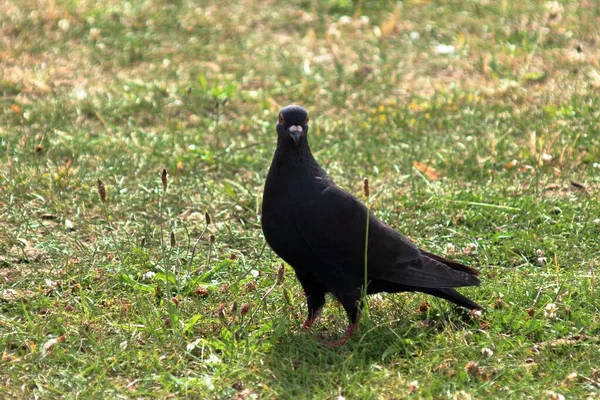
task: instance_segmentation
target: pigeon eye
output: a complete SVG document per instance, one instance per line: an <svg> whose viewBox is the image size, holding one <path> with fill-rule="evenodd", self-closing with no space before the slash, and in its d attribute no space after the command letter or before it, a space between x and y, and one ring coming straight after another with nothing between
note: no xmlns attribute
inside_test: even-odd
<svg viewBox="0 0 600 400"><path fill-rule="evenodd" d="M279 123L282 124L284 123L284 119L282 114L280 114L279 117Z"/></svg>
<svg viewBox="0 0 600 400"><path fill-rule="evenodd" d="M309 117L307 116L304 122L304 125L308 124L309 120Z"/></svg>

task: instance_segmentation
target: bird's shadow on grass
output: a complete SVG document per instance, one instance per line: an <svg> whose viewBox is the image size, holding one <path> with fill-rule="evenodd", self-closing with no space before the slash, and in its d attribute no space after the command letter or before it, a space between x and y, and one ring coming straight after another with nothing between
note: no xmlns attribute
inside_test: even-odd
<svg viewBox="0 0 600 400"><path fill-rule="evenodd" d="M377 365L382 366L397 363L398 359L409 360L417 356L424 349L430 347L436 335L445 334L449 330L461 330L473 328L474 322L467 313L457 310L456 312L440 313L411 320L401 319L391 321L384 318L379 318L362 321L357 332L349 342L342 346L334 347L321 343L318 339L324 336L328 340L335 340L342 332L339 325L335 328L322 322L321 326L307 332L285 323L263 360L265 367L275 379L274 383L283 392L292 397L298 396L303 397L330 391L332 383L344 387L346 379L360 379L360 375Z"/></svg>

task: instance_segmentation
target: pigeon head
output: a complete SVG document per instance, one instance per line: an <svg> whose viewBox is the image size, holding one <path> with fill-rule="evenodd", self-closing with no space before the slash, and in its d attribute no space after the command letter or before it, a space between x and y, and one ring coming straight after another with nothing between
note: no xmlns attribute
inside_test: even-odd
<svg viewBox="0 0 600 400"><path fill-rule="evenodd" d="M301 141L302 137L305 137L308 130L308 123L309 119L307 110L302 107L295 105L288 105L280 111L277 126L276 126L279 138L285 141L292 141L295 146L298 146Z"/></svg>

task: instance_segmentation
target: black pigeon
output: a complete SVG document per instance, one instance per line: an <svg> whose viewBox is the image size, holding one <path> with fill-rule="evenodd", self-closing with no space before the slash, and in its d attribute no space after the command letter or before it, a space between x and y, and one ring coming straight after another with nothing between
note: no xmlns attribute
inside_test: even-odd
<svg viewBox="0 0 600 400"><path fill-rule="evenodd" d="M348 316L350 323L344 337L338 344L343 344L355 330L361 306L361 295L365 280L364 267L364 255L367 208L355 197L337 186L315 160L309 147L307 135L309 118L306 109L291 104L281 110L276 128L278 136L276 149L265 184L261 219L263 232L268 243L277 254L293 267L306 295L308 307L308 316L302 327L308 329L318 316L325 302L325 293L331 293L340 301ZM443 298L468 309L483 309L479 305L456 291L453 287L474 286L480 283L477 270L422 250L370 213L369 218L367 293L417 291Z"/></svg>

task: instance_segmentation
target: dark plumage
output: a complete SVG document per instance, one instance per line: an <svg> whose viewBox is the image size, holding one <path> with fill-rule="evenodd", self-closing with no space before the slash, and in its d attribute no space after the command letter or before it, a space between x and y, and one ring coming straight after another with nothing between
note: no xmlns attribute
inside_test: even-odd
<svg viewBox="0 0 600 400"><path fill-rule="evenodd" d="M293 267L307 297L308 316L303 326L309 329L324 305L326 293L331 293L341 302L351 322L341 343L349 338L356 326L359 316L361 292L364 281L364 254L367 208L357 198L338 187L314 159L307 140L308 114L304 108L292 105L281 110L276 128L278 133L277 146L268 174L264 190L261 222L265 238L273 250ZM482 309L479 305L456 291L454 287L479 285L477 270L421 250L370 212L369 221L367 293L417 291L436 296L470 309Z"/></svg>

